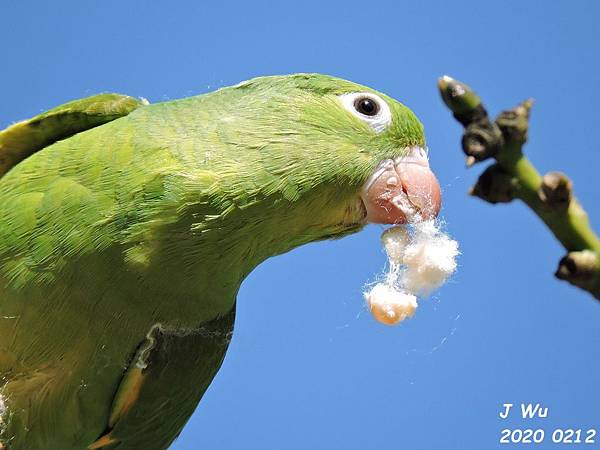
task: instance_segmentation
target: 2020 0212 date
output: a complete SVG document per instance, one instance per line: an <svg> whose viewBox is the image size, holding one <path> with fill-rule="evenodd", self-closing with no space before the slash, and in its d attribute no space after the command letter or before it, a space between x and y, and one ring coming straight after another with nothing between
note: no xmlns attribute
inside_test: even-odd
<svg viewBox="0 0 600 450"><path fill-rule="evenodd" d="M505 429L501 430L500 444L538 444L543 443L546 437L546 433L544 429L520 429ZM552 431L551 438L552 442L558 444L594 444L597 431L594 429L581 430L583 429L565 429L557 428Z"/></svg>

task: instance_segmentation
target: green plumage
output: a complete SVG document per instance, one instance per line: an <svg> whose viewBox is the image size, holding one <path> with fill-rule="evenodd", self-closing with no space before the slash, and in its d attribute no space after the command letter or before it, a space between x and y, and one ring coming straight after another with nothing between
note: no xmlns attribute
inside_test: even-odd
<svg viewBox="0 0 600 450"><path fill-rule="evenodd" d="M424 145L421 125L409 109L380 93L392 111L392 124L380 135L341 106L338 96L350 92L375 92L356 84L327 76L302 74L292 76L259 78L202 96L150 105L112 94L71 102L60 120L48 112L34 125L25 121L0 133L0 162L5 151L8 171L0 181L0 372L6 384L2 393L5 405L3 441L10 449L81 450L86 448L164 450L180 431L221 364L233 324L235 298L241 282L261 261L305 243L358 231L365 223L359 191L380 160L401 155L409 145ZM88 104L96 104L93 115L82 113Z"/></svg>

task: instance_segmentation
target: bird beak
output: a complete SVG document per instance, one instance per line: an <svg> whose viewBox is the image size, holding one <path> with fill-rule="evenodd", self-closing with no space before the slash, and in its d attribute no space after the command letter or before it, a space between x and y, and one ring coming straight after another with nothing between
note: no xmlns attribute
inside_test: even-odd
<svg viewBox="0 0 600 450"><path fill-rule="evenodd" d="M367 212L367 221L374 223L391 224L403 224L416 221L431 220L438 215L441 205L441 190L436 177L430 169L426 151L420 147L412 147L405 156L382 161L377 167L362 189L361 196Z"/></svg>

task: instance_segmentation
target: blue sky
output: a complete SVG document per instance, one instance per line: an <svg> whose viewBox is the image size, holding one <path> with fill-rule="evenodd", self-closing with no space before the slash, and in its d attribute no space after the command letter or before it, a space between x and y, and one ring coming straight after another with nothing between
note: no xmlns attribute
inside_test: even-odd
<svg viewBox="0 0 600 450"><path fill-rule="evenodd" d="M541 172L560 169L572 176L576 193L600 232L600 190L597 185L600 149L598 134L600 95L598 80L600 46L599 3L590 1L564 2L518 1L496 2L379 1L375 2L230 2L56 1L52 2L6 1L0 7L3 63L0 72L0 127L71 99L109 90L148 98L152 103L202 93L255 76L299 72L322 72L353 80L387 93L410 106L426 126L431 163L443 187L445 228L461 245L460 267L455 277L432 298L422 302L414 319L390 329L374 321L363 305L360 288L382 270L385 260L378 240L383 227L373 226L342 240L311 244L265 262L248 277L240 291L235 335L222 368L173 449L475 449L497 447L502 428L545 428L548 442L554 428L600 428L600 305L589 296L552 277L563 250L540 222L520 203L492 207L465 194L483 168L465 169L459 143L461 131L439 99L435 82L445 72L474 86L493 114L531 96L536 100L526 152ZM498 413L503 403L538 402L549 408L548 418L539 421L499 420Z"/></svg>

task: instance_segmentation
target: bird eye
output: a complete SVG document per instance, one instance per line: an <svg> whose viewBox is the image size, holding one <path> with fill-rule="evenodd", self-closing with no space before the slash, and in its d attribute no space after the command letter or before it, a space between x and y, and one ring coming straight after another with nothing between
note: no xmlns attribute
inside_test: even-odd
<svg viewBox="0 0 600 450"><path fill-rule="evenodd" d="M376 116L379 112L381 108L377 102L373 99L366 97L358 97L354 102L354 108L360 113L367 116Z"/></svg>
<svg viewBox="0 0 600 450"><path fill-rule="evenodd" d="M392 122L392 116L390 108L386 101L376 94L371 92L354 92L340 95L339 99L346 110L361 120L367 123L376 133L380 133L386 130Z"/></svg>

